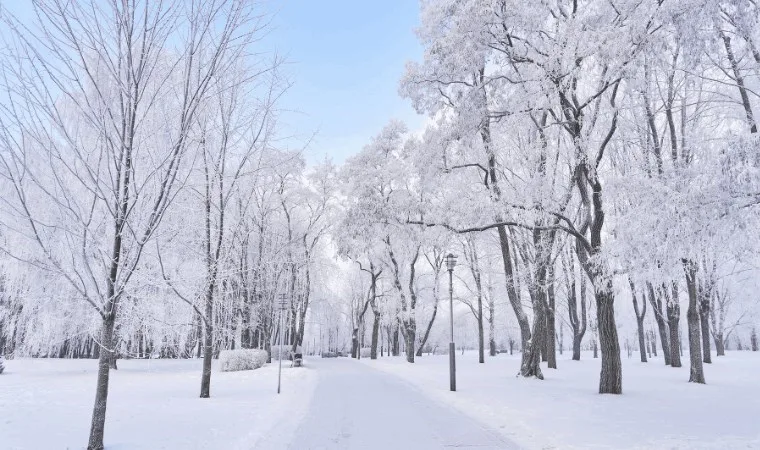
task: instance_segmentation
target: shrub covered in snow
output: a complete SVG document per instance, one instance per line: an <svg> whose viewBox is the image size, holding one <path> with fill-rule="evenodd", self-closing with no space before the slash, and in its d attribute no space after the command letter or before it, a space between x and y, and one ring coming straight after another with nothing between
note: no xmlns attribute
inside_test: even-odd
<svg viewBox="0 0 760 450"><path fill-rule="evenodd" d="M266 363L268 355L265 350L251 349L240 349L236 350L224 350L219 353L219 367L221 371L225 372L257 369L261 367Z"/></svg>
<svg viewBox="0 0 760 450"><path fill-rule="evenodd" d="M369 348L361 348L360 351L360 357L363 358L369 358L371 354L371 349Z"/></svg>
<svg viewBox="0 0 760 450"><path fill-rule="evenodd" d="M2 355L0 355L0 374L2 374L4 370L4 359Z"/></svg>

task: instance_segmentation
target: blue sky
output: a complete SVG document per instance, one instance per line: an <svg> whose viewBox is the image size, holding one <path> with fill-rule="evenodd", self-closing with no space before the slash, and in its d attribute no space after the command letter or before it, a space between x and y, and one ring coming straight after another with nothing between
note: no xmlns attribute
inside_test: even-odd
<svg viewBox="0 0 760 450"><path fill-rule="evenodd" d="M419 21L419 0L266 0L263 4L273 15L273 27L266 43L287 58L285 70L293 84L280 106L289 112L283 115L282 135L296 137L286 141L291 148L300 147L313 136L305 155L310 163L322 160L326 155L338 164L359 151L391 118L405 121L411 130L421 128L425 118L416 114L409 101L398 97L397 88L407 60L420 60L423 53L414 33ZM31 20L31 8L26 0L0 0L0 5L7 7L23 20Z"/></svg>
<svg viewBox="0 0 760 450"><path fill-rule="evenodd" d="M289 61L287 70L294 84L281 105L296 112L285 115L284 132L305 138L317 132L307 152L308 161L322 160L326 154L338 163L357 151L392 118L404 120L412 130L424 124L424 119L416 114L409 101L399 97L397 93L398 81L403 73L406 61L421 58L422 51L413 30L418 25L419 5L417 0L271 0L270 4L276 13L271 39L281 53L286 54Z"/></svg>

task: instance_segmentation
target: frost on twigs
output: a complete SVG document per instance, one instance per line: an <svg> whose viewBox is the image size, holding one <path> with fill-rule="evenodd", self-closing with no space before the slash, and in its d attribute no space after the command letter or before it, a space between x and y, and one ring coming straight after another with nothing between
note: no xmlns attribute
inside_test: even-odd
<svg viewBox="0 0 760 450"><path fill-rule="evenodd" d="M238 350L224 350L220 352L219 359L219 367L222 372L227 372L258 369L266 363L268 354L266 350L250 349L242 349Z"/></svg>

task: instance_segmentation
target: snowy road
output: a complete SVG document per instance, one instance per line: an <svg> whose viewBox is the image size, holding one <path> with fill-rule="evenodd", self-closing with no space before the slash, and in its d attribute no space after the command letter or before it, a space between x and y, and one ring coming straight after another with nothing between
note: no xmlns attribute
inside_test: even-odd
<svg viewBox="0 0 760 450"><path fill-rule="evenodd" d="M294 450L350 449L373 450L401 450L405 449L426 450L453 448L488 450L517 448L514 444L472 419L454 410L429 399L409 385L388 374L378 371L352 360L340 359L314 359L307 361L318 374L317 386L307 412L295 432L288 448Z"/></svg>

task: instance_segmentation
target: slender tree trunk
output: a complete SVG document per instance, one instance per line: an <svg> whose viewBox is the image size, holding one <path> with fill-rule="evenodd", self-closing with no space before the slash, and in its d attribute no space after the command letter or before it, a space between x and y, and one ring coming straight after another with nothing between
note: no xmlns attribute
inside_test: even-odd
<svg viewBox="0 0 760 450"><path fill-rule="evenodd" d="M661 346L663 351L665 365L671 365L670 351L670 347L668 335L669 332L667 323L663 314L662 307L662 299L656 295L654 287L651 283L647 283L647 287L649 294L649 299L655 318L657 324L660 337Z"/></svg>
<svg viewBox="0 0 760 450"><path fill-rule="evenodd" d="M711 363L711 349L710 338L709 319L710 309L709 292L706 292L700 302L700 320L702 340L703 358L703 363Z"/></svg>
<svg viewBox="0 0 760 450"><path fill-rule="evenodd" d="M740 72L738 63L733 51L730 37L722 31L719 32L721 38L722 38L728 59L734 75L734 80L737 85L745 112L747 123L750 128L751 133L757 133L758 129L756 124L745 84L744 79Z"/></svg>
<svg viewBox="0 0 760 450"><path fill-rule="evenodd" d="M489 320L488 318L489 326L489 355L493 357L497 354L497 351L495 339L495 300L491 294L489 305Z"/></svg>
<svg viewBox="0 0 760 450"><path fill-rule="evenodd" d="M478 302L479 315L477 319L478 325L479 363L485 363L485 340L484 333L483 316L482 299L479 295Z"/></svg>
<svg viewBox="0 0 760 450"><path fill-rule="evenodd" d="M629 281L631 292L634 309L637 321L637 329L639 344L640 358L641 362L647 362L646 347L644 327L644 321L646 310L646 300L644 292L642 295L641 310L639 307L635 286L632 280L629 277Z"/></svg>
<svg viewBox="0 0 760 450"><path fill-rule="evenodd" d="M355 359L357 359L359 355L359 346L358 331L359 333L358 327L354 327L352 333L352 340L351 357Z"/></svg>
<svg viewBox="0 0 760 450"><path fill-rule="evenodd" d="M548 368L557 369L556 350L556 332L555 309L554 274L553 265L550 261L549 265L548 278L547 298L548 302L546 310L546 335L547 341L545 346L547 353Z"/></svg>
<svg viewBox="0 0 760 450"><path fill-rule="evenodd" d="M374 317L372 331L371 341L370 360L377 360L377 351L379 338L380 324L380 311L373 311L373 315Z"/></svg>
<svg viewBox="0 0 760 450"><path fill-rule="evenodd" d="M113 353L113 337L115 325L115 314L111 313L106 315L102 321L100 341L100 352L98 364L98 372L96 384L96 392L91 424L88 446L88 450L103 450L104 432L108 397L111 353Z"/></svg>
<svg viewBox="0 0 760 450"><path fill-rule="evenodd" d="M421 357L423 352L424 347L426 344L428 339L435 319L437 314L438 305L436 301L433 308L433 312L430 320L427 326L421 342L417 350L416 355L417 356Z"/></svg>
<svg viewBox="0 0 760 450"><path fill-rule="evenodd" d="M204 330L203 363L200 396L200 398L210 398L211 369L213 353L213 328L209 320L205 323ZM208 304L206 308L206 317L213 317L211 304Z"/></svg>

